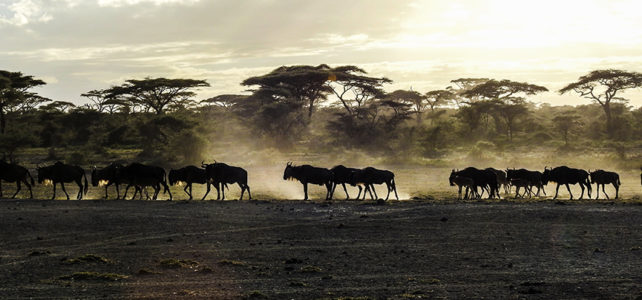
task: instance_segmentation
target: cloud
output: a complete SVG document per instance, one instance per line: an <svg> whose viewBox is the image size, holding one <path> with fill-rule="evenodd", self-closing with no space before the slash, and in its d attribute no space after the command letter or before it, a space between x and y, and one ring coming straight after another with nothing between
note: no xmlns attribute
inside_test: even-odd
<svg viewBox="0 0 642 300"><path fill-rule="evenodd" d="M136 5L140 4L149 3L156 5L173 4L186 5L190 5L201 1L199 0L98 0L98 5L104 7L118 7Z"/></svg>

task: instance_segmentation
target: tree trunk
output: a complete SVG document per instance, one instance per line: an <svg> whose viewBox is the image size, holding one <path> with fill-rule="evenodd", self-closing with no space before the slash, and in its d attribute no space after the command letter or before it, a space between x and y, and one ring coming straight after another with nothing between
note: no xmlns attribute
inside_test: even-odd
<svg viewBox="0 0 642 300"><path fill-rule="evenodd" d="M614 130L612 122L612 118L610 106L610 103L606 102L603 106L606 118L606 129L608 137L611 138L614 136Z"/></svg>
<svg viewBox="0 0 642 300"><path fill-rule="evenodd" d="M311 119L311 117L313 112L313 108L314 100L309 100L308 118L310 121Z"/></svg>

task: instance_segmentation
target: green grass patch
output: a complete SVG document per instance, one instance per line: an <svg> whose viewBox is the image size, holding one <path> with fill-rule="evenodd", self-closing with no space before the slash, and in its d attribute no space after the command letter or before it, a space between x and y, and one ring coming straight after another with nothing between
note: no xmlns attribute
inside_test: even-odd
<svg viewBox="0 0 642 300"><path fill-rule="evenodd" d="M83 281L116 281L126 279L130 276L125 275L112 273L85 272L76 272L72 274L59 277L60 280Z"/></svg>
<svg viewBox="0 0 642 300"><path fill-rule="evenodd" d="M85 254L85 255L75 258L67 259L63 260L62 264L71 264L90 263L104 263L102 264L112 263L112 261L106 258L93 254Z"/></svg>

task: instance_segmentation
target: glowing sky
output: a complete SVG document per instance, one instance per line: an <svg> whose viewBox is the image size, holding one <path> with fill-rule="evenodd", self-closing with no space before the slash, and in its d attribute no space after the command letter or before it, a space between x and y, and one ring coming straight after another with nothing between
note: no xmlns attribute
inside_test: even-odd
<svg viewBox="0 0 642 300"><path fill-rule="evenodd" d="M465 77L483 77L521 81L542 85L555 91L594 69L612 68L642 72L642 2L638 0L609 1L519 0L476 1L436 0L401 1L363 0L329 0L323 1L287 0L0 0L0 69L22 72L44 80L49 84L35 90L45 97L78 103L87 102L79 95L93 89L103 89L131 78L157 77L206 79L213 87L198 90L198 100L222 93L240 93L247 89L239 84L245 78L266 73L279 66L301 64L358 65L374 76L385 76L395 81L385 89L410 88L422 92L447 87L450 80ZM573 94L561 96L554 92L539 94L530 100L558 105L590 103ZM634 106L642 106L642 91L624 93Z"/></svg>

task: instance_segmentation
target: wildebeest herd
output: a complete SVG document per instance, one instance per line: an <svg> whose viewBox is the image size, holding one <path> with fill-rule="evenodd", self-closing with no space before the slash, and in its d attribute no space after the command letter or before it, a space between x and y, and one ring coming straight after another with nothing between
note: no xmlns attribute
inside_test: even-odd
<svg viewBox="0 0 642 300"><path fill-rule="evenodd" d="M91 171L91 182L94 187L103 186L105 190L105 199L109 198L107 188L113 185L117 191L116 199L121 199L120 186L126 185L122 199L126 199L129 189L134 188L133 200L138 195L141 200L144 192L147 199L156 200L161 190L172 200L172 196L169 186L174 185L184 186L184 192L189 196L189 200L193 199L192 184L206 184L206 191L201 200L205 200L211 189L212 184L217 191L217 200L225 198L225 189L230 184L237 184L241 190L240 200L247 190L248 199L252 199L246 169L216 162L209 164L202 162L200 167L191 165L178 169L171 169L167 174L164 168L136 163L125 165L113 163L103 168L93 167ZM545 167L544 172L521 169L500 170L492 168L480 169L469 167L462 170L452 170L449 178L450 186L458 186L458 199L479 199L485 195L489 199L500 198L500 187L508 195L515 186L515 197L519 198L546 195L544 187L550 182L556 184L554 200L558 197L559 186L565 185L572 199L574 198L569 186L578 184L582 191L579 199L583 198L585 189L590 199L592 190L591 185L596 183L598 199L600 184L606 198L605 185L612 184L616 192L615 198L619 198L619 188L621 184L618 173L601 170L589 171L561 166L554 168ZM304 200L308 200L308 184L326 186L326 200L331 200L338 184L342 186L346 195L346 199L350 199L346 184L360 188L356 199L365 200L367 193L372 200L379 199L374 184L386 184L387 194L384 200L388 200L392 191L399 201L393 172L369 167L361 169L339 165L330 169L304 165L295 166L288 161L283 174L283 180L298 180L303 186ZM69 197L65 188L65 183L76 183L79 189L76 199L80 200L87 194L89 185L85 171L80 167L57 162L48 166L36 166L38 184L52 184L53 188L52 200L56 198L56 185L60 185L68 201ZM15 182L17 188L12 198L16 197L24 185L29 189L29 198L33 198L32 186L36 183L27 168L1 159L0 164L0 197L2 197L2 181ZM154 190L151 198L147 192L148 187Z"/></svg>
<svg viewBox="0 0 642 300"><path fill-rule="evenodd" d="M555 195L552 199L557 199L560 185L564 185L567 189L572 200L573 196L569 185L579 184L581 191L579 199L583 198L585 189L590 199L592 189L590 184L596 184L597 194L596 200L599 198L599 190L600 184L605 197L609 199L608 195L605 191L605 185L612 184L616 192L615 199L619 198L619 188L621 184L618 173L601 170L589 172L581 169L571 168L564 166L552 168L545 167L544 172L521 169L514 169L500 170L492 168L480 169L469 167L462 170L452 170L449 180L451 186L458 186L458 198L462 198L462 189L465 188L463 198L481 198L485 191L489 198L499 198L499 189L503 186L505 193L510 193L511 188L515 186L515 195L520 198L536 196L540 196L540 192L546 195L544 187L550 182L556 184ZM536 192L532 191L536 188Z"/></svg>

